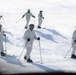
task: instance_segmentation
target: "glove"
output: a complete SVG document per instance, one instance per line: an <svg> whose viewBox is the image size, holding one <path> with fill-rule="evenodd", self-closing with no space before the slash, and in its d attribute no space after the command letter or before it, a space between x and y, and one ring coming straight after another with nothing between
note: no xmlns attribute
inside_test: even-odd
<svg viewBox="0 0 76 75"><path fill-rule="evenodd" d="M76 43L76 40L73 41Z"/></svg>
<svg viewBox="0 0 76 75"><path fill-rule="evenodd" d="M40 40L40 37L38 37L37 40Z"/></svg>
<svg viewBox="0 0 76 75"><path fill-rule="evenodd" d="M24 15L21 17L24 18Z"/></svg>
<svg viewBox="0 0 76 75"><path fill-rule="evenodd" d="M6 36L6 34L3 35Z"/></svg>
<svg viewBox="0 0 76 75"><path fill-rule="evenodd" d="M0 19L2 16L1 14Z"/></svg>
<svg viewBox="0 0 76 75"><path fill-rule="evenodd" d="M44 17L43 18L44 20Z"/></svg>
<svg viewBox="0 0 76 75"><path fill-rule="evenodd" d="M30 38L28 38L27 41L30 41Z"/></svg>
<svg viewBox="0 0 76 75"><path fill-rule="evenodd" d="M34 17L35 19L35 16L31 16Z"/></svg>

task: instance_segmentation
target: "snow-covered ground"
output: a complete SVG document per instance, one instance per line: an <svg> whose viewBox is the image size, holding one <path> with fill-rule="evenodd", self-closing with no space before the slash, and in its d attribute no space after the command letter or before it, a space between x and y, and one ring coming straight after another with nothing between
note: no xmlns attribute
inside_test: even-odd
<svg viewBox="0 0 76 75"><path fill-rule="evenodd" d="M25 18L22 19L18 22L17 22L28 9L30 9L32 13L36 16L35 23L35 29L36 35L40 37L41 38L40 43L41 47L41 51L43 64L41 65L45 66L43 67L39 65L36 65L36 66L46 69L46 68L45 68L47 65L47 69L48 71L48 67L51 73L52 71L51 69L60 71L69 72L76 72L76 60L70 58L71 56L72 48L66 57L65 59L64 57L70 48L71 46L71 40L73 31L75 30L76 22L75 17L76 19L76 1L74 0L41 0L0 0L0 15L3 15L3 19L0 20L0 22L3 26L3 30L4 30L7 36L6 39L6 46L7 54L10 55L15 55L12 57L3 57L5 58L0 57L0 62L3 61L7 64L9 63L13 64L18 65L20 64L17 60L21 53L24 47L24 43L23 38L22 38L25 31L24 27L26 22ZM35 62L40 61L40 54L39 45L39 41L35 40L33 44L33 49L31 55L31 59ZM43 10L43 15L45 19L44 20L42 24L42 27L45 29L38 29L37 27L38 21L37 23L38 14L40 10ZM24 66L24 59L23 58L26 51L26 48L20 59L21 64ZM30 23L34 23L34 19L32 17ZM4 48L5 46L5 37L4 39ZM23 69L26 69L26 67L23 66ZM27 63L25 66L26 66L29 64ZM5 61L9 61L10 62L5 62ZM31 67L30 65L29 69Z"/></svg>

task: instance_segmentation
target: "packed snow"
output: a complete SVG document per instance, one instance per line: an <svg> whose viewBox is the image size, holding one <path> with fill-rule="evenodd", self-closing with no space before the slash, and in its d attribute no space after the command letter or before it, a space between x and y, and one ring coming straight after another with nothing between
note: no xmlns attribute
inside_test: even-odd
<svg viewBox="0 0 76 75"><path fill-rule="evenodd" d="M3 30L5 31L6 35L6 46L7 54L11 56L10 57L6 56L7 57L0 57L0 62L3 61L7 64L10 63L15 65L19 65L22 64L23 66L24 64L23 69L25 69L24 66L27 66L28 64L29 63L25 64L26 62L25 60L24 62L24 57L26 50L26 48L24 51L19 61L18 60L19 57L24 47L24 44L23 35L26 30L27 29L24 29L26 22L25 18L21 19L22 15L29 9L30 9L32 13L36 16L35 20L32 18L31 17L30 24L32 23L35 24L35 28L34 29L37 36L40 37L40 41L41 51L43 65L42 63L41 65L45 66L43 67L37 64L35 65L37 66L45 70L45 69L50 70L51 73L53 68L53 70L56 70L66 72L76 72L76 60L71 58L70 59L72 50L71 44L73 31L75 30L76 22L75 17L76 19L76 4L75 0L41 0L0 0L0 15L3 15L3 17L0 21L0 22L3 26ZM31 55L31 60L32 58L33 62L37 62L40 61L40 55L39 42L38 40L34 40L33 47ZM43 11L43 15L45 19L43 21L42 26L41 24L42 29L38 29L37 27L38 21L38 14L41 9ZM5 49L5 36L3 39L4 47ZM70 53L67 54L68 51ZM66 54L66 58L64 58ZM19 21L17 20L22 19ZM71 49L70 51L69 50L71 47ZM9 61L10 62L5 62L7 61ZM28 68L29 69L31 66ZM12 56L13 55L15 56ZM22 63L19 63L20 62ZM46 67L48 68L45 68ZM35 69L36 71L36 68Z"/></svg>

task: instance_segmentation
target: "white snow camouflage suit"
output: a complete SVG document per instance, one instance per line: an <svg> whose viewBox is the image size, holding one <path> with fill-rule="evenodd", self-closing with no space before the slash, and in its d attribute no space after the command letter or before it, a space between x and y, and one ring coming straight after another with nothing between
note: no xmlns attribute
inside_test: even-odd
<svg viewBox="0 0 76 75"><path fill-rule="evenodd" d="M38 26L40 26L40 28L43 21L43 16L40 12L38 15Z"/></svg>
<svg viewBox="0 0 76 75"><path fill-rule="evenodd" d="M76 40L76 29L73 33L72 40L73 49L72 54L76 55L75 54L76 48L76 43L73 41Z"/></svg>
<svg viewBox="0 0 76 75"><path fill-rule="evenodd" d="M23 37L25 41L25 45L26 45L26 53L25 56L27 57L27 59L30 58L30 55L32 50L32 45L33 45L33 42L35 38L37 40L36 34L35 34L34 30L31 31L29 28L27 31L26 30ZM30 41L27 41L28 38L30 38ZM27 46L26 43L27 43ZM28 42L28 43L27 42Z"/></svg>
<svg viewBox="0 0 76 75"><path fill-rule="evenodd" d="M3 31L2 29L0 32L0 52L3 52L4 51L3 44L3 34L4 36Z"/></svg>
<svg viewBox="0 0 76 75"><path fill-rule="evenodd" d="M35 16L30 12L30 13L27 12L23 15L26 16L26 26L27 28L31 17L31 16Z"/></svg>

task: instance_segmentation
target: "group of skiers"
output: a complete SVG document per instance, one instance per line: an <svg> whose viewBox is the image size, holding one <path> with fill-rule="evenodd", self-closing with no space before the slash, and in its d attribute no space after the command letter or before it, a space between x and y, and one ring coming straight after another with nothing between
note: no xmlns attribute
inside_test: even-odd
<svg viewBox="0 0 76 75"><path fill-rule="evenodd" d="M31 17L35 18L35 17L31 12L29 8L28 10L22 17L22 18L26 17L26 22L25 29L27 29L29 24L30 18ZM36 27L41 28L41 24L42 24L44 18L42 12L44 11L40 10L38 16L38 26Z"/></svg>
<svg viewBox="0 0 76 75"><path fill-rule="evenodd" d="M40 37L37 37L34 31L34 30L33 30L35 26L34 26L34 24L31 24L29 25L29 28L28 28L28 24L29 24L30 18L31 16L35 18L35 16L30 12L30 9L28 9L28 11L22 16L23 19L25 16L26 15L26 20L27 22L26 22L26 26L25 27L27 30L25 31L23 38L25 42L25 47L26 47L26 54L25 54L24 58L27 62L33 62L33 60L31 59L30 55L32 51L32 45L33 45L33 42L35 38L35 40L38 40L39 41L40 40ZM1 56L5 56L6 54L4 53L4 48L3 48L3 40L2 40L3 39L3 36L6 36L6 34L4 34L4 31L2 30L2 25L0 24L0 54L1 54ZM72 37L72 48L73 48L72 54L71 54L71 58L76 58L75 51L76 51L76 30L73 32L73 37ZM39 15L38 15L38 21L39 21L38 28L41 28L42 19L44 19L44 17L43 18L42 11L40 11ZM2 16L0 16L0 19ZM27 28L28 28L28 29Z"/></svg>
<svg viewBox="0 0 76 75"><path fill-rule="evenodd" d="M30 58L30 55L32 50L33 40L35 39L35 40L40 40L40 37L37 37L35 33L34 30L33 30L35 26L34 26L34 24L30 24L28 29L25 31L23 38L25 42L25 46L26 46L26 53L24 57L25 60L27 60L27 62L33 62L32 59ZM4 51L4 48L3 48L3 36L7 36L4 34L4 31L2 30L2 25L0 24L0 54L1 54L1 56L5 56L6 55ZM27 20L26 26L25 27L27 28L28 25L28 23L30 19L31 14L34 18L35 16L34 16L30 13L30 10L28 10L28 14L27 13L22 16L22 18L26 15L26 20ZM0 18L3 16L0 16ZM41 11L40 11L41 12ZM26 14L27 14L27 15Z"/></svg>

